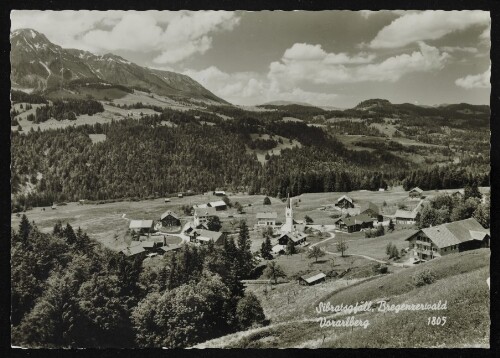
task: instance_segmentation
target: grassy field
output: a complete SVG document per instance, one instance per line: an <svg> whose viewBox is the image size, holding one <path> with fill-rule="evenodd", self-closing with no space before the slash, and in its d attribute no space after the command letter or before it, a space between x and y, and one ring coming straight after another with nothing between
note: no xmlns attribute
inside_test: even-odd
<svg viewBox="0 0 500 358"><path fill-rule="evenodd" d="M365 281L331 290L325 283L321 291L318 286L309 287L309 301L305 300L291 308L296 315L267 308L271 315L288 315L288 320L281 323L280 318L276 317L269 326L238 333L198 345L197 347L223 348L301 348L355 348L448 347L489 347L490 309L489 290L485 279L489 277L489 262L490 252L487 248L447 256L410 268L387 275L378 276ZM346 305L369 300L373 302L373 311L354 313L354 319L367 320L369 325L365 328L319 327L319 316L316 309L320 302L330 302L334 306L342 303ZM377 302L383 299L391 304L434 303L446 301L447 309L439 311L419 311L379 312ZM419 287L413 283L413 276L427 269L435 275L436 282ZM433 316L447 317L446 324L438 326L428 325L428 318ZM291 291L281 293L280 301L286 307L287 297L294 295ZM348 313L333 315L324 313L328 318L345 319ZM313 298L312 290L316 290L316 299ZM319 292L331 291L323 295ZM263 305L267 304L265 299Z"/></svg>
<svg viewBox="0 0 500 358"><path fill-rule="evenodd" d="M128 219L150 219L159 220L160 215L167 210L172 210L181 216L182 225L192 218L183 215L180 209L183 205L191 206L217 200L221 198L208 194L178 198L172 194L171 202L165 203L163 198L151 200L135 201L122 201L111 203L78 205L78 203L69 203L64 206L58 206L56 210L52 210L47 206L43 212L41 208L34 208L25 212L29 219L34 220L40 229L48 231L52 229L57 220L68 222L74 227L80 227L92 237L112 248L123 245L123 237L128 227ZM259 250L263 240L260 230L252 230L257 221L255 216L259 212L278 212L278 221L285 222L285 204L281 199L271 198L271 205L263 205L264 195L249 195L242 193L235 193L228 196L232 203L239 202L243 207L243 214L238 214L234 208L226 211L222 211L218 213L223 225L223 230L233 231L239 220L245 219L251 230L252 246L253 251ZM309 193L294 198L294 217L298 220L303 220L306 214L314 220L314 224L327 225L334 223L330 212L319 209L325 205L331 205L341 196L346 193ZM408 197L408 193L399 188L383 192L357 191L348 193L356 202L370 201L381 206L384 201L390 205L395 205ZM11 223L15 228L18 224L21 218L14 214L11 217ZM436 195L437 191L423 193L429 197ZM350 234L350 239L363 234ZM479 188L483 192L490 189Z"/></svg>
<svg viewBox="0 0 500 358"><path fill-rule="evenodd" d="M259 162L262 164L266 163L265 155L269 153L271 155L281 155L281 150L286 149L290 149L294 147L302 147L302 144L294 138L290 144L290 139L281 136L275 135L273 137L277 142L279 138L284 143L278 143L277 146L270 150L251 149L247 146L247 153L255 153ZM253 140L258 138L265 139L270 139L270 137L267 133L260 136L254 132L251 136Z"/></svg>
<svg viewBox="0 0 500 358"><path fill-rule="evenodd" d="M401 230L383 236L372 238L367 238L363 237L356 239L348 236L344 237L348 245L347 255L352 254L366 255L381 260L387 260L388 258L385 252L387 244L392 243L400 250L403 248L408 248L408 242L404 240L417 230ZM327 251L336 252L336 243L340 240L340 236L336 235L335 239L327 242L323 246Z"/></svg>

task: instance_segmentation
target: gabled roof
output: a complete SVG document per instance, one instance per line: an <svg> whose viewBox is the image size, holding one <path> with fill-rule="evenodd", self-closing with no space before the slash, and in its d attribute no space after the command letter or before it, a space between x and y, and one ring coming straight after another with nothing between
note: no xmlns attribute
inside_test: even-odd
<svg viewBox="0 0 500 358"><path fill-rule="evenodd" d="M341 196L338 200L337 198L337 203L345 199L346 200L350 202L351 203L353 203L353 200L349 197L346 195Z"/></svg>
<svg viewBox="0 0 500 358"><path fill-rule="evenodd" d="M379 213L379 207L373 203L371 202L367 202L360 205L360 214L368 210L371 210L377 213Z"/></svg>
<svg viewBox="0 0 500 358"><path fill-rule="evenodd" d="M373 222L373 219L368 216L364 214L360 214L355 216L342 218L338 221L342 220L346 226L352 226L357 224L361 224L369 222Z"/></svg>
<svg viewBox="0 0 500 358"><path fill-rule="evenodd" d="M394 218L413 219L412 220L416 219L416 217L418 212L414 210L415 211L411 211L400 209L398 209L394 215Z"/></svg>
<svg viewBox="0 0 500 358"><path fill-rule="evenodd" d="M170 245L166 245L159 248L165 252L167 252L177 250L181 248L183 246L180 244L172 244Z"/></svg>
<svg viewBox="0 0 500 358"><path fill-rule="evenodd" d="M222 200L218 200L220 201L216 201L208 203L208 206L211 207L217 207L224 206L228 205Z"/></svg>
<svg viewBox="0 0 500 358"><path fill-rule="evenodd" d="M153 220L131 220L129 226L130 229L137 229L152 228L153 226Z"/></svg>
<svg viewBox="0 0 500 358"><path fill-rule="evenodd" d="M155 242L153 241L142 241L141 244L142 247L145 248L154 248L155 244Z"/></svg>
<svg viewBox="0 0 500 358"><path fill-rule="evenodd" d="M131 256L136 255L145 251L144 247L136 242L132 241L130 246L129 246L124 249L120 251L127 256Z"/></svg>
<svg viewBox="0 0 500 358"><path fill-rule="evenodd" d="M276 219L277 217L277 213L275 212L259 212L261 213L257 213L256 216L257 219Z"/></svg>
<svg viewBox="0 0 500 358"><path fill-rule="evenodd" d="M440 248L456 245L465 242L475 240L483 240L488 234L489 236L488 230L483 228L476 219L472 218L448 223L428 228L425 228L421 230L434 244Z"/></svg>
<svg viewBox="0 0 500 358"><path fill-rule="evenodd" d="M294 242L295 242L299 241L308 236L306 234L299 232L296 231L288 233L284 233L278 238L280 239L286 236Z"/></svg>
<svg viewBox="0 0 500 358"><path fill-rule="evenodd" d="M168 216L172 216L174 218L178 220L179 219L177 215L171 211L167 211L163 213L160 218L162 219L160 220L162 220Z"/></svg>
<svg viewBox="0 0 500 358"><path fill-rule="evenodd" d="M312 283L321 279L325 278L326 276L324 273L320 272L315 272L299 277L308 283Z"/></svg>
<svg viewBox="0 0 500 358"><path fill-rule="evenodd" d="M195 216L199 217L210 216L214 216L216 215L216 211L215 208L211 207L206 207L208 208L196 208L195 211Z"/></svg>
<svg viewBox="0 0 500 358"><path fill-rule="evenodd" d="M412 192L415 191L419 193L421 193L424 191L418 187L416 187L412 189L408 192Z"/></svg>
<svg viewBox="0 0 500 358"><path fill-rule="evenodd" d="M222 232L218 232L202 229L196 229L195 231L197 235L196 238L199 240L206 241L213 240L215 243L221 237L223 233Z"/></svg>

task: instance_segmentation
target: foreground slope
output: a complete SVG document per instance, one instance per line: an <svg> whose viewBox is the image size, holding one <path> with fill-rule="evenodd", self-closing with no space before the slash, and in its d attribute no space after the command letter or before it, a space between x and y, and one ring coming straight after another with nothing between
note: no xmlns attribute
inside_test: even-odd
<svg viewBox="0 0 500 358"><path fill-rule="evenodd" d="M486 280L489 276L489 261L490 253L487 248L448 256L418 266L363 282L328 294L310 303L304 309L303 314L298 313L294 320L234 334L198 345L194 348L278 348L297 347L316 348L409 347L489 347L490 308L489 291ZM350 304L369 300L373 301L375 311L353 315L355 319L368 320L370 325L365 329L361 327L355 328L329 327L319 328L319 315L314 311L320 302L330 302L333 306L341 303ZM378 312L376 301L385 300L390 304L413 303L433 303L447 301L447 309L440 311L422 311ZM434 283L418 287L413 281L413 277L427 269L433 273L436 279ZM446 324L437 326L429 325L428 318L433 316L446 317ZM339 314L333 315L326 313L321 315L335 320L348 318L348 314Z"/></svg>

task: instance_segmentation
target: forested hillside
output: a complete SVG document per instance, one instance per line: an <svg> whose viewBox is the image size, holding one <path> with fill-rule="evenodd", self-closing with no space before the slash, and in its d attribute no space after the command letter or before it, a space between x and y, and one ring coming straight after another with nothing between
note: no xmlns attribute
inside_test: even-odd
<svg viewBox="0 0 500 358"><path fill-rule="evenodd" d="M337 134L348 129L362 131L371 127L359 122L349 122L347 127L317 127L304 122L283 122L280 112L253 113L224 106L222 111L233 118L225 120L214 114L195 110L185 112L156 108L161 115L143 116L140 120L128 119L104 124L86 125L46 131L11 132L13 210L17 211L27 207L49 205L55 202L89 199L94 200L158 197L173 193L187 191L202 192L221 188L275 196L296 195L305 192L345 191L361 189L377 190L393 184L403 184L406 188L417 186L426 189L455 188L474 182L479 185L489 185L489 156L480 153L459 163L437 166L417 166L399 154L406 152L414 153L417 147L407 147L392 141L386 141L374 148L370 141L366 142L367 149L353 150L337 139ZM69 101L38 108L35 120L44 120L48 115L65 117L74 110L88 112L99 110L100 103L93 101ZM265 163L261 164L252 150L263 147L267 151ZM276 152L270 147L286 142L301 143ZM88 136L94 134L104 134L106 139L94 144ZM251 133L270 136L267 140L252 138Z"/></svg>
<svg viewBox="0 0 500 358"><path fill-rule="evenodd" d="M245 294L240 280L248 276L254 267L251 252L247 226L244 222L240 222L240 233L236 243L231 239L227 239L221 248L210 244L206 247L184 246L178 253L167 255L155 267L143 267L141 258L131 259L100 246L79 229L75 231L69 224L56 223L51 234L42 233L23 215L18 231L12 231L12 344L25 347L61 348L84 347L104 348L109 347L184 347L219 336L265 323L265 318L259 301L252 293Z"/></svg>

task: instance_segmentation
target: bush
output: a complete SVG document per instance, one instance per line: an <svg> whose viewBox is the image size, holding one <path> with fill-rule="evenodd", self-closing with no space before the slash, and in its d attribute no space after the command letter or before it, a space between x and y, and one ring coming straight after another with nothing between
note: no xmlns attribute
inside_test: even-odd
<svg viewBox="0 0 500 358"><path fill-rule="evenodd" d="M414 281L415 286L420 287L425 285L434 283L436 281L436 277L434 273L430 270L426 269L422 271L413 275L412 277L413 283Z"/></svg>

